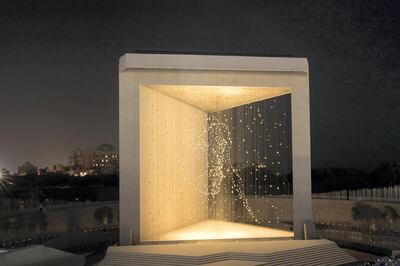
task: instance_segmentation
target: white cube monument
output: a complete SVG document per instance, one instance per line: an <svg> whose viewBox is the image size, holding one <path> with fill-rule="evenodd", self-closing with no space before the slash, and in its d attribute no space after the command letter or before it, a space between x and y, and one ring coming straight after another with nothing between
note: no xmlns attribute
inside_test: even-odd
<svg viewBox="0 0 400 266"><path fill-rule="evenodd" d="M218 193L219 185L232 171L225 161L212 162L216 157L210 156L210 152L216 152L218 156L228 150L225 137L214 140L218 147L210 147L209 114L245 105L283 95L291 94L291 112L293 191L293 230L295 239L303 239L310 236L312 229L311 182L310 147L309 82L308 59L295 58L197 55L158 54L127 54L120 58L119 75L120 185L120 245L140 244L147 241L240 238L251 238L263 233L262 229L230 221L214 220L210 219L210 194ZM275 234L286 237L294 235L281 230L270 231L271 238ZM233 193L244 200L238 189Z"/></svg>

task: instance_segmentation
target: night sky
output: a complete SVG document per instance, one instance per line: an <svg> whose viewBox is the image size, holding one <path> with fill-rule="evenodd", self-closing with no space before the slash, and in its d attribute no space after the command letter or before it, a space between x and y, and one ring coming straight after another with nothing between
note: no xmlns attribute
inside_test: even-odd
<svg viewBox="0 0 400 266"><path fill-rule="evenodd" d="M385 161L400 161L400 1L368 1L362 0L344 1L232 1L188 1L110 1L32 1L0 0L0 166L13 169L28 160L40 167L67 162L68 155L75 147L88 148L103 143L118 145L118 58L125 53L143 50L181 52L268 55L289 55L308 58L310 67L312 160L312 167L326 167L337 166L370 169Z"/></svg>

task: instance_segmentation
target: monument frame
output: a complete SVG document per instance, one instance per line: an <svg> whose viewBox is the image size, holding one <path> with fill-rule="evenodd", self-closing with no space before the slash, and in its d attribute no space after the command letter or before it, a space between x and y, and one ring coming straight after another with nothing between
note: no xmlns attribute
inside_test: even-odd
<svg viewBox="0 0 400 266"><path fill-rule="evenodd" d="M309 75L307 58L256 57L236 56L196 55L159 54L126 54L120 58L119 71L119 124L120 158L120 241L121 245L141 244L140 191L140 99L139 91L141 85L150 84L200 86L236 86L259 87L289 87L291 91L292 129L293 198L293 209L294 235L296 239L303 239L311 233L304 234L308 224L312 222L311 184L310 131L309 100Z"/></svg>

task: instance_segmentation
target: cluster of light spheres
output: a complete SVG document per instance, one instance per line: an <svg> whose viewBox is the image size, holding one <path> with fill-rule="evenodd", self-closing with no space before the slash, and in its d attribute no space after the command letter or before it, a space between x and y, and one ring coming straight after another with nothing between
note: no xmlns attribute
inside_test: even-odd
<svg viewBox="0 0 400 266"><path fill-rule="evenodd" d="M152 129L146 137L151 148L157 151L146 153L140 158L146 158L143 169L151 178L143 179L145 192L155 196L148 202L147 218L154 222L151 229L156 235L165 231L168 226L168 230L177 229L172 226L184 220L182 224L196 223L203 219L264 225L275 224L285 219L290 220L289 216L274 197L292 193L290 174L291 169L290 132L290 118L286 113L290 114L286 108L290 105L290 99L283 96L278 99L266 100L207 114L207 121L204 112L192 112L175 120L174 116L165 115L166 119L159 119L154 105L147 125ZM168 149L159 149L158 140L162 148L165 144ZM184 134L170 134L176 131ZM164 178L165 174L174 178ZM179 214L186 213L184 218ZM172 124L173 130L169 131Z"/></svg>
<svg viewBox="0 0 400 266"><path fill-rule="evenodd" d="M251 222L256 224L271 223L271 219L262 222L258 217L260 212L255 203L257 198L264 198L275 195L289 194L291 190L290 181L284 179L282 173L287 174L290 170L290 154L288 142L290 141L286 132L289 124L289 120L285 112L279 112L277 99L273 99L242 106L214 113L208 114L208 144L208 176L209 180L208 197L210 212L214 219L221 219L231 221L250 221L244 217L249 217ZM278 223L279 216L284 210L271 203L272 214ZM268 113L268 121L263 118ZM241 212L242 207L246 213Z"/></svg>

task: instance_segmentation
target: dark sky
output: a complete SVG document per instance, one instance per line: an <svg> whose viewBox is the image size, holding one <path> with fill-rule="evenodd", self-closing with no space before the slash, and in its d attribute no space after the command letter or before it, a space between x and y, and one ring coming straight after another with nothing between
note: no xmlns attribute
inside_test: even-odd
<svg viewBox="0 0 400 266"><path fill-rule="evenodd" d="M220 1L150 1L74 1L0 0L0 165L13 169L27 160L41 167L56 163L66 163L68 154L76 147L93 147L101 143L118 144L118 58L125 53L146 50L216 53L292 55L309 58L311 95L312 167L342 166L370 169L385 161L400 160L400 55L400 1L368 1L364 0L340 1L236 1L232 0Z"/></svg>

